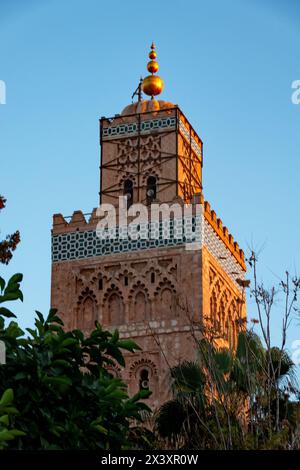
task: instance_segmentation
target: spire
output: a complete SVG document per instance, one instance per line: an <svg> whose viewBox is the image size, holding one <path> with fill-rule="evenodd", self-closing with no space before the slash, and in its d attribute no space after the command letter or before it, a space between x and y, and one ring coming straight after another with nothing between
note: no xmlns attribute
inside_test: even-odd
<svg viewBox="0 0 300 470"><path fill-rule="evenodd" d="M148 71L152 74L144 78L142 85L142 89L145 94L150 95L152 100L154 96L158 95L162 92L164 87L164 82L159 76L153 75L158 72L159 66L156 60L155 60L157 55L155 50L155 46L153 41L151 45L151 50L149 54L150 61L148 62L147 67Z"/></svg>

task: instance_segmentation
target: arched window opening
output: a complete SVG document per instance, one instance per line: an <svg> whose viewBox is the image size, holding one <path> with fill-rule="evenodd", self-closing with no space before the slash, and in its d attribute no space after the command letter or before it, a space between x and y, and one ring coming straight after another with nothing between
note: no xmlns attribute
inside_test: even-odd
<svg viewBox="0 0 300 470"><path fill-rule="evenodd" d="M126 197L127 203L127 210L133 203L133 183L131 180L127 179L124 183L124 188L123 192L125 197Z"/></svg>
<svg viewBox="0 0 300 470"><path fill-rule="evenodd" d="M128 276L125 276L124 279L124 285L127 286L128 286Z"/></svg>
<svg viewBox="0 0 300 470"><path fill-rule="evenodd" d="M101 277L100 276L98 286L99 290L103 290L103 278Z"/></svg>
<svg viewBox="0 0 300 470"><path fill-rule="evenodd" d="M155 274L153 271L151 274L151 282L152 284L155 283Z"/></svg>
<svg viewBox="0 0 300 470"><path fill-rule="evenodd" d="M143 369L140 371L139 380L139 390L149 390L149 372L147 369Z"/></svg>
<svg viewBox="0 0 300 470"><path fill-rule="evenodd" d="M152 176L149 176L147 180L147 190L146 188L147 203L150 204L156 199L157 189L157 187L156 178Z"/></svg>

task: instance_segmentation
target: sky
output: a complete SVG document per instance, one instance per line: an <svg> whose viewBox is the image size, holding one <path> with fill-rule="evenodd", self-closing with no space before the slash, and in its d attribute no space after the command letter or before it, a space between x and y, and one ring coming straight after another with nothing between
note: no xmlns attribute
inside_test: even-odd
<svg viewBox="0 0 300 470"><path fill-rule="evenodd" d="M9 266L0 266L0 274L7 279L15 272L23 272L24 303L13 304L21 327L32 326L36 309L46 313L50 307L51 245L51 226L53 213L71 215L75 209L90 212L98 203L99 179L99 117L118 114L129 103L141 75L145 76L148 50L153 39L156 43L161 76L166 84L161 98L179 105L204 142L203 184L205 197L247 254L252 247L259 251L259 278L267 286L278 285L286 270L300 275L299 232L300 106L292 103L292 82L300 78L300 3L292 0L209 0L171 0L144 2L135 0L106 2L99 0L0 0L0 79L6 83L6 105L0 105L0 191L7 199L7 207L0 215L0 239L19 228L22 240ZM272 331L273 345L280 342L282 303L279 297L275 308ZM287 346L291 353L294 340L300 339L300 322L295 318L290 328ZM253 299L248 300L248 318L257 317Z"/></svg>

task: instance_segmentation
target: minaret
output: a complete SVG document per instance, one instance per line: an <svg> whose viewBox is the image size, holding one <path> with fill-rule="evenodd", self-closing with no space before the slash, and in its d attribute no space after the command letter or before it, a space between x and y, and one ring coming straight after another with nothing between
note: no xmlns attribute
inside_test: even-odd
<svg viewBox="0 0 300 470"><path fill-rule="evenodd" d="M162 92L164 85L163 80L155 74L158 70L155 47L152 42L147 69L151 74L144 78L142 82L142 91L152 99L139 100L125 107L121 113L109 118L102 118L100 122L101 164L100 202L117 205L119 196L126 195L130 198L129 204L140 202L148 205L152 202L170 203L178 198L185 202L190 202L193 196L202 192L202 142L178 106L166 101L154 99ZM153 197L148 197L151 191Z"/></svg>
<svg viewBox="0 0 300 470"><path fill-rule="evenodd" d="M246 316L245 304L241 282L246 270L243 251L203 197L202 184L203 142L178 106L157 98L164 88L163 80L157 75L158 69L155 47L152 43L147 68L150 73L142 82L141 87L148 99L138 99L110 118L100 118L101 163L100 168L100 202L118 207L120 196L126 196L128 210L135 203L142 203L148 213L154 203L170 209L176 204L181 208L191 203L193 211L197 203L202 210L200 215L187 218L182 214L170 217L171 230L168 236L164 235L164 220L150 221L142 226L139 239L121 238L122 226L119 225L116 238L100 239L97 230L99 219L95 208L89 217L77 210L69 220L60 214L54 214L52 236L52 281L51 292L52 306L58 309L65 322L66 328L79 328L86 332L90 331L96 320L109 330L118 329L122 338L132 338L141 346L141 352L126 355L126 368L111 367L111 373L122 376L128 384L130 395L142 388L150 388L153 392L148 402L154 409L167 399L170 388L169 365L174 366L181 360L195 360L196 350L192 332L200 326L210 329L221 345L235 344L237 333ZM201 241L198 245L178 234L175 224L175 217L181 224L194 230L197 223L201 230ZM149 225L153 231L154 238L149 237Z"/></svg>

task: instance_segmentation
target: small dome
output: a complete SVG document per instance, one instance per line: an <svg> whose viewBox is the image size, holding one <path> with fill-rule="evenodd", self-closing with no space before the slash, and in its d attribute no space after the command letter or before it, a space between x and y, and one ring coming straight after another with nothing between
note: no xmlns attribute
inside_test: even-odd
<svg viewBox="0 0 300 470"><path fill-rule="evenodd" d="M174 104L166 101L153 99L151 100L146 100L138 101L129 105L124 108L121 114L122 116L143 113L148 112L152 112L174 108L175 106Z"/></svg>

